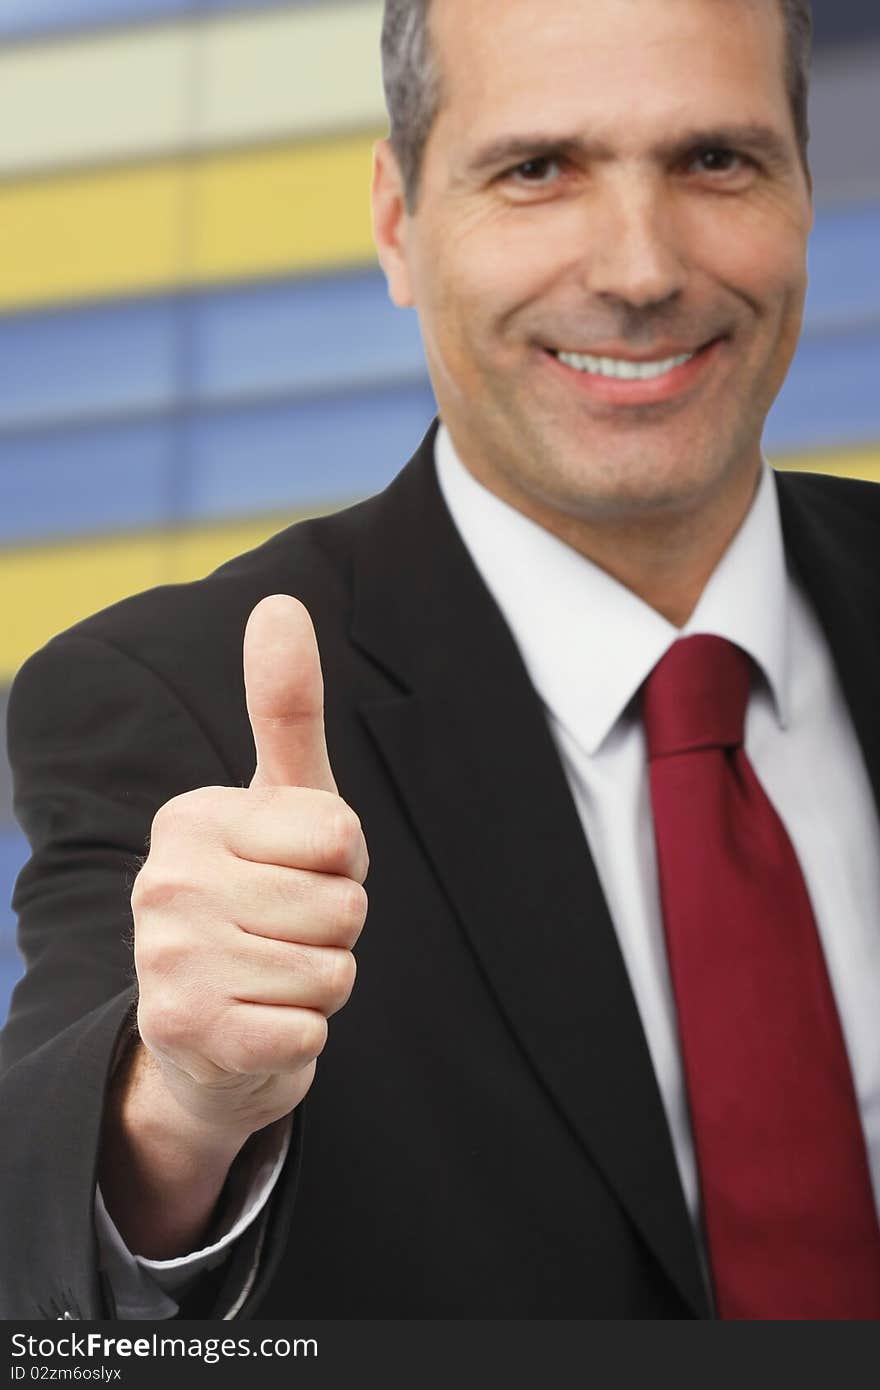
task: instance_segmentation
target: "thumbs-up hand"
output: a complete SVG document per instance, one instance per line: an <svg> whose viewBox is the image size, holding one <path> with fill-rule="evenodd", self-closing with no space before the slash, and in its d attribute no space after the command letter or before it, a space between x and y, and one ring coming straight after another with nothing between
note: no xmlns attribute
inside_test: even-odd
<svg viewBox="0 0 880 1390"><path fill-rule="evenodd" d="M327 1019L347 1002L355 980L353 948L365 920L368 855L358 818L337 794L325 744L322 675L315 636L307 610L296 599L280 595L262 600L250 617L244 641L245 686L257 757L256 772L249 788L203 788L179 796L160 809L153 823L150 853L136 881L132 899L139 994L138 1027L153 1066L186 1118L232 1156L250 1134L293 1110L309 1089L327 1034Z"/></svg>

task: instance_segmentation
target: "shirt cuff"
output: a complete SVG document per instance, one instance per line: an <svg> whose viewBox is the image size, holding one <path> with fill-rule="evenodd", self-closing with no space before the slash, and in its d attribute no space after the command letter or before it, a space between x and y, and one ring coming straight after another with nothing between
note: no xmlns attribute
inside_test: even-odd
<svg viewBox="0 0 880 1390"><path fill-rule="evenodd" d="M119 1320L161 1320L175 1317L180 1307L173 1295L183 1297L199 1275L221 1264L240 1235L252 1225L263 1212L281 1173L290 1146L293 1118L289 1116L252 1136L230 1169L213 1225L210 1243L198 1251L169 1260L152 1260L130 1252L109 1214L98 1185L95 1201L95 1225L98 1244L99 1266L110 1284Z"/></svg>

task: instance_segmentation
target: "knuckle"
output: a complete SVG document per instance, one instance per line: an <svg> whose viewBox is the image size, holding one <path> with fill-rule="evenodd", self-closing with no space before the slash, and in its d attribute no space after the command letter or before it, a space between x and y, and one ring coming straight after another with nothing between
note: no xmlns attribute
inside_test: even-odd
<svg viewBox="0 0 880 1390"><path fill-rule="evenodd" d="M176 934L166 931L136 931L134 947L135 966L142 983L145 979L166 981L179 974L190 958L191 950L188 942Z"/></svg>
<svg viewBox="0 0 880 1390"><path fill-rule="evenodd" d="M369 873L370 865L370 857L366 840L362 834L360 847L361 857L361 862L359 866L359 879L362 885Z"/></svg>
<svg viewBox="0 0 880 1390"><path fill-rule="evenodd" d="M189 921L200 911L204 897L204 890L200 885L184 875L171 865L163 866L148 863L140 872L133 887L131 898L132 911L136 918L159 913L166 915L175 914Z"/></svg>
<svg viewBox="0 0 880 1390"><path fill-rule="evenodd" d="M328 1011L332 1013L343 1007L350 997L355 982L356 970L355 958L349 950L330 950L327 962L327 993Z"/></svg>
<svg viewBox="0 0 880 1390"><path fill-rule="evenodd" d="M136 877L132 889L130 899L132 910L136 914L148 906L152 879L151 871L148 863L141 868Z"/></svg>
<svg viewBox="0 0 880 1390"><path fill-rule="evenodd" d="M297 1052L301 1065L316 1058L323 1050L326 1044L329 1031L326 1017L317 1011L307 1010L300 1010L296 1031Z"/></svg>
<svg viewBox="0 0 880 1390"><path fill-rule="evenodd" d="M168 1053L180 1052L191 1042L192 1018L188 1011L181 1009L177 1001L166 995L147 997L142 992L138 1006L138 1029L144 1042L158 1051Z"/></svg>
<svg viewBox="0 0 880 1390"><path fill-rule="evenodd" d="M349 945L353 944L358 938L366 920L368 908L368 895L361 884L353 880L345 880L339 891L339 903L337 911L337 919Z"/></svg>
<svg viewBox="0 0 880 1390"><path fill-rule="evenodd" d="M163 900L167 891L166 884L169 874L169 868L161 861L162 857L155 846L136 876L132 889L131 902L133 908L148 910Z"/></svg>
<svg viewBox="0 0 880 1390"><path fill-rule="evenodd" d="M324 828L323 837L328 855L334 862L345 864L356 854L362 835L360 821L355 812L338 798L336 804L328 814Z"/></svg>

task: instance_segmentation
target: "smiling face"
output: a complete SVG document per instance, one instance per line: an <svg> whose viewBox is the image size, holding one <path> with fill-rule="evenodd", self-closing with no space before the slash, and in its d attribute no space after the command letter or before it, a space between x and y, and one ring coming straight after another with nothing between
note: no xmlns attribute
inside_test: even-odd
<svg viewBox="0 0 880 1390"><path fill-rule="evenodd" d="M442 103L426 148L417 205L408 215L390 147L380 147L373 195L377 243L395 302L417 306L439 409L463 461L482 482L549 528L566 536L577 523L698 512L700 507L749 496L758 472L763 421L786 375L800 332L811 205L786 91L783 23L776 0L540 0L432 0L431 31L442 82Z"/></svg>

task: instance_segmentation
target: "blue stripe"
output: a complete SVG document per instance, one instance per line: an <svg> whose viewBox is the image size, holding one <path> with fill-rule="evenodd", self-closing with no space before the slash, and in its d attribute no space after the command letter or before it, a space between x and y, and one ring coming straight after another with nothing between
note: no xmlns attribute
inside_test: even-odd
<svg viewBox="0 0 880 1390"><path fill-rule="evenodd" d="M426 377L410 384L377 391L352 391L333 399L287 400L258 407L230 407L168 417L25 436L8 448L0 473L0 543L225 519L237 515L341 503L382 488L405 462L435 412L433 397Z"/></svg>
<svg viewBox="0 0 880 1390"><path fill-rule="evenodd" d="M135 22L190 18L216 11L294 8L319 0L4 0L0 17L0 39L15 39L37 37L55 33L63 34Z"/></svg>
<svg viewBox="0 0 880 1390"><path fill-rule="evenodd" d="M169 408L175 397L175 345L181 317L173 300L163 299L150 302L133 302L125 305L0 319L0 378L4 385L0 401L0 429L35 424L47 424L67 418L117 412Z"/></svg>
<svg viewBox="0 0 880 1390"><path fill-rule="evenodd" d="M187 401L204 403L281 394L322 393L422 376L425 370L416 316L392 308L381 273L372 270L324 279L274 282L247 288L127 302L123 304L0 318L0 431L88 417L142 411L166 411Z"/></svg>
<svg viewBox="0 0 880 1390"><path fill-rule="evenodd" d="M8 1013L10 999L14 986L23 973L23 965L18 955L14 951L7 953L0 953L0 1028L5 1023Z"/></svg>
<svg viewBox="0 0 880 1390"><path fill-rule="evenodd" d="M381 392L353 393L337 403L319 401L284 403L260 410L236 409L208 413L194 429L192 456L193 467L188 520L237 516L247 512L273 511L289 505L344 501L371 494L387 485L411 455L437 410L427 378L414 385Z"/></svg>
<svg viewBox="0 0 880 1390"><path fill-rule="evenodd" d="M15 920L10 903L15 880L29 853L28 847L24 837L17 829L0 831L0 1027L5 1022L10 996L15 983L23 973L23 964L15 945Z"/></svg>
<svg viewBox="0 0 880 1390"><path fill-rule="evenodd" d="M175 446L180 427L170 418L24 437L6 449L0 473L0 543L120 529L135 526L161 526L170 519L174 480Z"/></svg>
<svg viewBox="0 0 880 1390"><path fill-rule="evenodd" d="M880 276L876 270L880 248L880 204L868 203L860 206L822 209L818 211L809 254L810 285L806 310L806 332L819 334L827 323L834 322L845 328L848 321L863 321L868 318L880 318Z"/></svg>
<svg viewBox="0 0 880 1390"><path fill-rule="evenodd" d="M396 309L390 302L383 275L377 270L240 289L202 296L194 308L192 345L196 374L193 391L197 399L206 401L267 392L316 392L376 384L425 374L425 367L416 313Z"/></svg>
<svg viewBox="0 0 880 1390"><path fill-rule="evenodd" d="M769 417L765 441L770 452L783 452L836 447L840 445L880 442L880 331L879 327L840 337L828 343L820 339L803 341L789 377Z"/></svg>
<svg viewBox="0 0 880 1390"><path fill-rule="evenodd" d="M15 933L15 920L10 903L15 880L19 871L29 855L29 848L23 834L16 828L0 830L0 960L14 951Z"/></svg>

